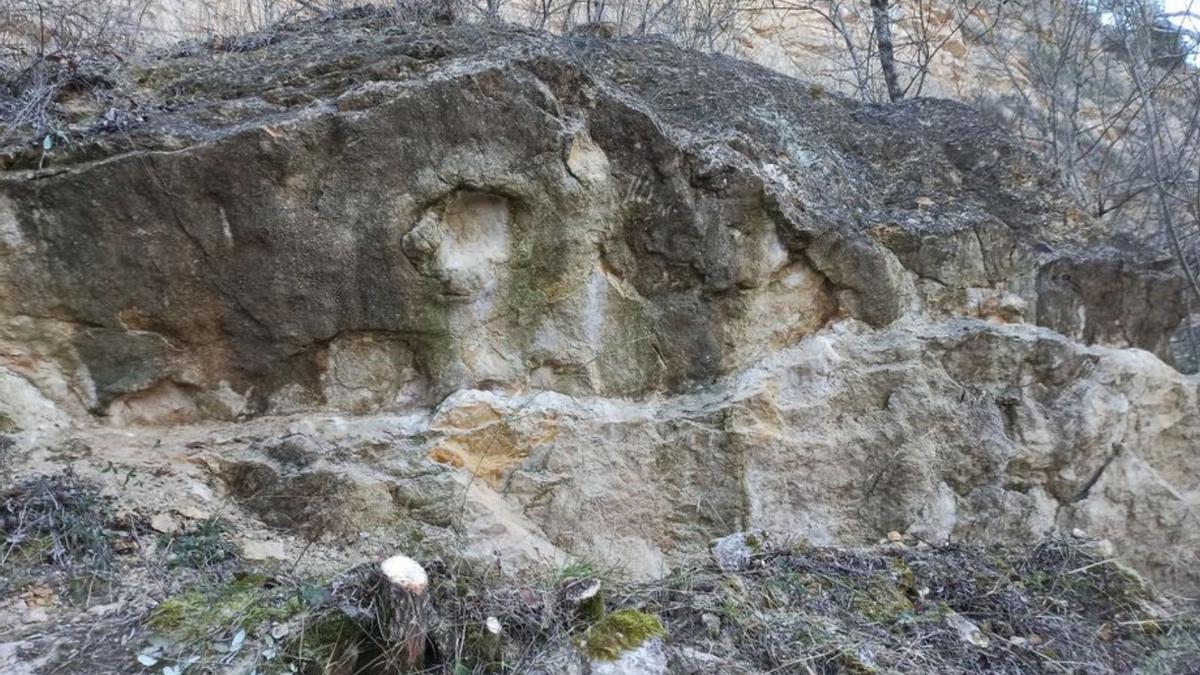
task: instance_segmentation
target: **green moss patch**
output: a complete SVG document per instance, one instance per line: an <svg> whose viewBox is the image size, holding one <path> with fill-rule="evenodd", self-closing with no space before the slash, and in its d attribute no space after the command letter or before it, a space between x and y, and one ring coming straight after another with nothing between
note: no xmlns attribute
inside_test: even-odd
<svg viewBox="0 0 1200 675"><path fill-rule="evenodd" d="M333 666L343 660L348 651L368 640L368 636L357 623L336 609L313 615L304 620L298 633L290 637L284 647L284 653L287 659L300 667L301 672L327 673L333 671Z"/></svg>
<svg viewBox="0 0 1200 675"><path fill-rule="evenodd" d="M615 660L624 652L635 649L651 638L665 636L667 632L658 616L633 609L624 609L610 613L586 630L579 641L580 648L591 658L601 660Z"/></svg>
<svg viewBox="0 0 1200 675"><path fill-rule="evenodd" d="M211 584L189 590L166 599L153 609L146 622L149 628L169 638L183 642L199 640L215 633L226 633L239 629L251 631L268 621L283 621L303 610L303 604L299 597L281 588L268 586L266 577L251 575L227 584Z"/></svg>

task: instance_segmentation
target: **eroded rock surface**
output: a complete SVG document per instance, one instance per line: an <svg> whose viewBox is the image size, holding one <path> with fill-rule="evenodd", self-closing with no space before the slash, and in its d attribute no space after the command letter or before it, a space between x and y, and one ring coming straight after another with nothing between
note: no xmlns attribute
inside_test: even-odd
<svg viewBox="0 0 1200 675"><path fill-rule="evenodd" d="M82 133L70 151L49 156L10 147L0 185L0 348L6 417L29 434L90 425L171 425L326 412L374 416L225 448L207 475L225 496L265 523L319 538L403 520L474 534L470 545L534 561L580 554L653 576L732 531L755 530L827 544L873 540L894 529L928 540L1035 541L1045 530L1082 527L1158 578L1195 585L1200 477L1198 383L1169 366L1168 342L1183 315L1179 279L1095 244L1093 231L1027 152L964 106L926 99L881 108L844 100L749 64L682 51L655 40L561 39L513 28L395 26L369 16L295 27L218 52L189 48L123 69L119 74L143 103L144 121L117 133Z"/></svg>

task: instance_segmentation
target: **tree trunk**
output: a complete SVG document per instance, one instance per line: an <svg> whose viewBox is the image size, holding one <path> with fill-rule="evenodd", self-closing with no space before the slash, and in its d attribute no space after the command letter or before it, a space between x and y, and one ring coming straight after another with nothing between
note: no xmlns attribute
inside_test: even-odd
<svg viewBox="0 0 1200 675"><path fill-rule="evenodd" d="M381 575L386 584L381 600L386 606L386 622L381 626L388 646L388 660L402 671L419 670L424 667L425 648L432 612L432 606L428 592L428 577L422 566L407 556L394 556L382 562L380 568Z"/></svg>
<svg viewBox="0 0 1200 675"><path fill-rule="evenodd" d="M878 48L881 67L885 80L890 101L894 102L900 100L904 95L899 85L895 65L889 11L889 0L871 0L871 5L873 12L874 26Z"/></svg>

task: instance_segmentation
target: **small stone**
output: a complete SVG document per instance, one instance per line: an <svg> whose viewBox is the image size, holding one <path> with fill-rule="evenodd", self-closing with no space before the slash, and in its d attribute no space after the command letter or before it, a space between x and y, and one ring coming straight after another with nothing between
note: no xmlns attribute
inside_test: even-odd
<svg viewBox="0 0 1200 675"><path fill-rule="evenodd" d="M1019 636L1013 636L1009 638L1009 642L1013 647L1022 648L1027 648L1029 645L1029 640L1023 637Z"/></svg>
<svg viewBox="0 0 1200 675"><path fill-rule="evenodd" d="M160 512L152 517L150 521L150 525L152 529L160 533L167 534L172 534L179 530L179 524L171 514L166 512Z"/></svg>
<svg viewBox="0 0 1200 675"><path fill-rule="evenodd" d="M212 517L212 513L192 506L183 506L178 508L177 508L175 512L182 517L191 520L196 520L200 521L207 520Z"/></svg>
<svg viewBox="0 0 1200 675"><path fill-rule="evenodd" d="M887 540L892 543L899 543L903 542L904 538L902 534L897 531L889 531L887 534Z"/></svg>
<svg viewBox="0 0 1200 675"><path fill-rule="evenodd" d="M987 648L990 642L980 629L975 623L958 613L951 611L945 618L946 623L957 632L962 641L980 648Z"/></svg>
<svg viewBox="0 0 1200 675"><path fill-rule="evenodd" d="M25 623L41 623L49 620L49 614L43 607L34 607L27 611L24 617Z"/></svg>
<svg viewBox="0 0 1200 675"><path fill-rule="evenodd" d="M590 671L592 675L665 675L668 671L668 661L663 641L659 638L651 638L638 647L623 653L615 661L593 660L590 664Z"/></svg>
<svg viewBox="0 0 1200 675"><path fill-rule="evenodd" d="M277 640L287 636L291 630L289 628L286 624L278 623L273 625L270 631L270 635Z"/></svg>
<svg viewBox="0 0 1200 675"><path fill-rule="evenodd" d="M24 665L21 652L28 647L28 643L24 642L5 642L0 644L0 672L32 675L33 671L32 666L27 670L19 667Z"/></svg>
<svg viewBox="0 0 1200 675"><path fill-rule="evenodd" d="M282 543L277 541L253 540L246 540L242 542L242 550L243 556L246 560L257 561L262 561L270 559L286 560L286 554Z"/></svg>
<svg viewBox="0 0 1200 675"><path fill-rule="evenodd" d="M755 548L758 544L758 537L741 531L712 541L710 545L713 557L722 571L729 572L735 572L743 570L749 567Z"/></svg>
<svg viewBox="0 0 1200 675"><path fill-rule="evenodd" d="M1087 533L1083 530L1079 528L1075 528L1071 530L1071 534L1074 538L1081 539L1087 539Z"/></svg>
<svg viewBox="0 0 1200 675"><path fill-rule="evenodd" d="M679 652L679 657L685 667L685 672L701 672L705 673L716 672L726 672L719 669L724 665L721 658L710 653L704 652L690 647L684 646Z"/></svg>
<svg viewBox="0 0 1200 675"><path fill-rule="evenodd" d="M50 605L54 603L54 592L50 587L42 585L36 585L29 588L24 592L20 596L27 606L32 607L42 607Z"/></svg>
<svg viewBox="0 0 1200 675"><path fill-rule="evenodd" d="M488 616L485 622L485 628L490 634L499 636L502 631L502 626L498 618L494 616Z"/></svg>
<svg viewBox="0 0 1200 675"><path fill-rule="evenodd" d="M104 616L119 610L123 607L123 602L118 601L113 603L104 604L92 606L87 610L88 614L95 616Z"/></svg>

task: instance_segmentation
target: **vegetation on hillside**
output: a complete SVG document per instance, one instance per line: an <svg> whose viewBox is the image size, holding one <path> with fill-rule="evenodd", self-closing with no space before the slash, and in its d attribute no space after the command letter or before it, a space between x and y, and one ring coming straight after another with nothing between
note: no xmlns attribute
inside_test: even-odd
<svg viewBox="0 0 1200 675"><path fill-rule="evenodd" d="M661 642L673 668L681 672L1112 672L1179 673L1200 669L1200 613L1194 604L1155 591L1143 579L1110 557L1104 545L1080 539L1051 539L1021 550L959 545L935 547L896 535L886 543L863 549L823 547L746 536L748 555L735 569L704 561L676 569L662 580L635 582L581 563L535 576L515 577L496 568L463 561L446 551L422 551L436 618L428 633L426 673L559 672L580 659L613 660L653 639ZM112 524L112 504L69 473L29 478L5 490L4 512L7 549L3 567L6 595L36 589L53 604L55 624L36 628L43 640L59 631L79 649L59 653L57 667L76 673L83 650L91 672L236 672L377 673L387 634L355 606L364 599L344 592L371 562L329 579L310 578L295 570L239 560L224 527L205 521L137 554L122 542L131 533ZM133 606L108 615L88 611L112 597L149 592L168 588L145 612ZM602 586L599 605L583 612L567 593L584 581ZM104 572L109 584L87 596L72 592L80 576Z"/></svg>

